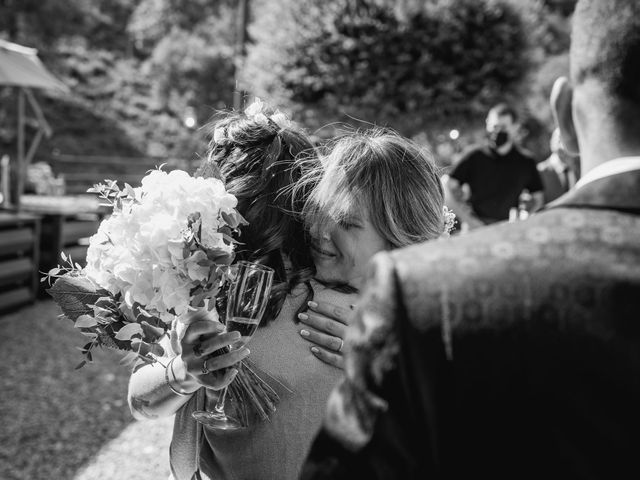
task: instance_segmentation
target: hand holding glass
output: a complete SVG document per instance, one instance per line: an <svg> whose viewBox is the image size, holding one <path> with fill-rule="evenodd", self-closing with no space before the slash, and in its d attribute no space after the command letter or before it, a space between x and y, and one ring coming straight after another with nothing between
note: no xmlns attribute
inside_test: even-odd
<svg viewBox="0 0 640 480"><path fill-rule="evenodd" d="M241 339L229 347L229 349L237 349L245 345L255 332L264 314L270 295L271 287L273 282L274 270L263 265L242 261L231 267L236 269L235 276L228 290L226 320L225 324L227 332L238 331L241 335ZM193 417L201 423L215 429L226 430L232 430L242 428L239 422L225 414L224 409L227 386L220 393L213 412L207 411L196 411L192 413Z"/></svg>

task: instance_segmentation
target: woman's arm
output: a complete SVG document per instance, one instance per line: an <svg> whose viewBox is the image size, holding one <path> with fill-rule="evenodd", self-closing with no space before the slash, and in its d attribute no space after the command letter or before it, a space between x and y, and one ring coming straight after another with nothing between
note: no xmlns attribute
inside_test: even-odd
<svg viewBox="0 0 640 480"><path fill-rule="evenodd" d="M196 312L183 321L188 325L179 341L180 354L176 354L167 339L161 343L168 354L152 364L136 364L130 379L128 393L128 400L133 416L138 419L152 419L174 414L202 386L216 390L220 390L229 384L235 377L237 370L230 367L247 357L250 351L245 347L221 355L211 356L214 352L240 340L240 332L222 333L224 326L216 321L211 321L204 312Z"/></svg>
<svg viewBox="0 0 640 480"><path fill-rule="evenodd" d="M182 382L172 373L176 370L175 360L180 358L175 356L171 358L164 357L153 364L136 364L130 379L128 391L128 401L133 417L139 420L159 418L173 414L189 400L192 394L200 388L199 384L186 379Z"/></svg>

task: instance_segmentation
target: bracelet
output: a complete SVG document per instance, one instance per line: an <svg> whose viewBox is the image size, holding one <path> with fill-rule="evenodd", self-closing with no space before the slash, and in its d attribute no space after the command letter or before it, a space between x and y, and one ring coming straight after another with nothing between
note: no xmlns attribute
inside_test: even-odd
<svg viewBox="0 0 640 480"><path fill-rule="evenodd" d="M173 370L173 362L176 357L175 357L170 360L165 369L165 380L171 391L177 395L184 396L191 396L194 392L186 392L178 390L173 386L171 381L169 377L169 369L171 369L171 373L175 382L175 374Z"/></svg>

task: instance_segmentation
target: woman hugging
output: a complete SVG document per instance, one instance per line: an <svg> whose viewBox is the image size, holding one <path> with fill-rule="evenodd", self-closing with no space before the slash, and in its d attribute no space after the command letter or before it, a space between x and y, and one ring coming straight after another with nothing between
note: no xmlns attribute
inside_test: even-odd
<svg viewBox="0 0 640 480"><path fill-rule="evenodd" d="M238 210L249 223L242 227L236 258L264 264L274 269L275 277L266 313L248 348L244 347L211 357L212 353L239 340L237 332L225 333L222 325L199 312L190 315L176 342L165 342L166 361L137 366L131 376L128 399L135 418L154 418L176 414L169 460L173 476L179 480L196 478L285 480L297 478L311 441L319 428L329 393L341 375L344 339L369 259L377 252L437 238L445 231L442 187L433 162L428 152L393 132L378 129L344 134L318 152L305 132L279 112L274 112L258 102L242 113L227 114L213 124L208 155L196 175L222 177L229 192L238 197ZM247 358L280 399L270 418L233 431L222 431L203 426L191 416L192 411L213 407L220 391L236 377L235 364Z"/></svg>

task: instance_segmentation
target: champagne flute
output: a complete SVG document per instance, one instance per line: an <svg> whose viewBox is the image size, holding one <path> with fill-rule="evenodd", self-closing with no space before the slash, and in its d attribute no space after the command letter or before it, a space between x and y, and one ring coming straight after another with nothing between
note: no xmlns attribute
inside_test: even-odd
<svg viewBox="0 0 640 480"><path fill-rule="evenodd" d="M240 331L241 339L228 347L228 351L240 348L246 344L255 332L267 306L273 281L274 270L266 266L241 260L233 267L236 269L235 276L228 290L226 319L225 326L227 332ZM224 410L227 386L220 393L213 411L195 411L191 414L197 421L209 427L220 430L235 430L242 427L238 421L226 415Z"/></svg>

